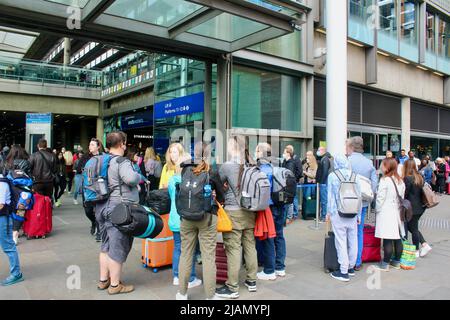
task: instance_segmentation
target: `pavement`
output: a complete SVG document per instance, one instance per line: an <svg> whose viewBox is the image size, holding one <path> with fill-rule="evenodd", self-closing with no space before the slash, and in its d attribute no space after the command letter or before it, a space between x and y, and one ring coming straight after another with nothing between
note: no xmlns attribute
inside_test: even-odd
<svg viewBox="0 0 450 320"><path fill-rule="evenodd" d="M442 196L440 206L427 210L421 221L421 230L425 238L433 246L433 250L427 257L418 259L416 269L411 271L395 270L386 273L373 271L371 264L365 264L363 270L358 272L348 283L342 283L331 278L323 269L323 253L325 225L320 225L320 230L314 230L314 221L297 220L285 228L285 235L287 244L286 277L267 282L258 281L258 291L250 294L242 283L240 293L240 300L287 300L334 299L343 300L350 299L365 300L369 299L392 300L431 299L450 299L450 278L448 273L450 269L450 196ZM97 291L99 245L89 233L90 225L81 205L74 205L69 195L65 195L62 200L62 207L54 209L54 229L50 236L45 239L31 240L21 237L18 248L25 281L9 287L0 287L0 300L26 300L30 299L51 300L173 300L178 288L172 285L172 273L170 268L161 269L156 274L150 269L143 268L141 262L141 240L135 240L132 250L124 267L122 280L126 283L134 284L136 289L133 293L110 297L106 291ZM0 253L0 280L8 276L8 261L5 254ZM202 286L189 290L189 299L200 300L205 298ZM197 265L197 274L201 279L201 265Z"/></svg>

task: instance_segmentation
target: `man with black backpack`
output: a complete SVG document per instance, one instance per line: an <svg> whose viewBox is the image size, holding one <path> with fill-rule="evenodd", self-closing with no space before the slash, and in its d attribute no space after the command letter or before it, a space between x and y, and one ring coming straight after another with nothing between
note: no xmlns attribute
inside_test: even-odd
<svg viewBox="0 0 450 320"><path fill-rule="evenodd" d="M56 157L52 153L47 151L47 141L44 139L40 139L38 143L38 148L39 150L31 155L29 160L30 164L30 169L34 182L33 188L35 192L48 197L52 198L53 194L54 180L55 180L57 168L56 163Z"/></svg>
<svg viewBox="0 0 450 320"><path fill-rule="evenodd" d="M137 187L140 180L140 176L133 168L131 161L124 157L126 146L126 134L122 132L112 132L107 135L106 144L112 157L109 162L109 166L107 170L107 184L110 194L106 201L101 202L97 204L95 209L97 221L99 225L102 240L100 258L100 280L98 284L98 290L107 290L110 295L133 292L135 288L131 285L125 285L120 281L123 263L125 263L133 244L133 236L121 232L111 221L111 213L117 205L123 202L139 204L139 192Z"/></svg>
<svg viewBox="0 0 450 320"><path fill-rule="evenodd" d="M23 276L21 272L19 258L16 245L13 239L13 218L10 216L14 209L14 205L12 199L12 194L8 182L2 180L6 178L1 174L5 172L5 162L0 159L0 233L0 243L4 253L8 256L10 265L10 276L5 279L1 284L4 286L9 286L24 280Z"/></svg>

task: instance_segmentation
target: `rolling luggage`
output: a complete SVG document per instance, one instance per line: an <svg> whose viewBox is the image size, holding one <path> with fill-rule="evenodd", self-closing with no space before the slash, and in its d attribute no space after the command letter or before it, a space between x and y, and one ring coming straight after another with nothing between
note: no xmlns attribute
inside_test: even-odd
<svg viewBox="0 0 450 320"><path fill-rule="evenodd" d="M217 243L216 250L216 270L217 268L216 277L216 283L220 284L224 284L227 280L228 276L227 275L227 259L226 254L223 243Z"/></svg>
<svg viewBox="0 0 450 320"><path fill-rule="evenodd" d="M335 237L334 233L330 229L330 222L327 222L327 232L325 237L324 252L324 268L325 272L333 272L339 270L340 266L338 260L337 252L335 244Z"/></svg>
<svg viewBox="0 0 450 320"><path fill-rule="evenodd" d="M158 272L159 268L172 265L172 262L174 246L173 234L168 225L169 214L161 215L164 225L163 229L161 232L156 238L152 239L142 239L142 253L141 258L144 268L153 268L154 273Z"/></svg>
<svg viewBox="0 0 450 320"><path fill-rule="evenodd" d="M34 196L34 204L32 209L26 212L24 226L23 224L23 229L28 239L35 237L38 238L38 237L45 238L52 230L52 203L50 198L36 193Z"/></svg>
<svg viewBox="0 0 450 320"><path fill-rule="evenodd" d="M317 186L307 186L303 188L302 189L303 194L302 209L302 217L304 220L308 220L315 219L316 215L317 202L316 191L315 193L316 187Z"/></svg>
<svg viewBox="0 0 450 320"><path fill-rule="evenodd" d="M381 239L375 237L375 227L370 225L365 224L364 227L364 238L363 242L362 261L363 263L368 262L377 262L381 261Z"/></svg>

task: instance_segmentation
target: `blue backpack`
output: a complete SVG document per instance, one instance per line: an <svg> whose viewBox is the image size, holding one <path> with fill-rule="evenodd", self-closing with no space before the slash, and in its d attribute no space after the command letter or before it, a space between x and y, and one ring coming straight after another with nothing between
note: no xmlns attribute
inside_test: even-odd
<svg viewBox="0 0 450 320"><path fill-rule="evenodd" d="M21 170L15 170L8 173L7 177L0 179L0 181L7 183L9 186L11 194L10 212L13 218L14 219L21 222L25 221L25 211L32 210L34 203L34 199L32 189L33 182L31 178Z"/></svg>
<svg viewBox="0 0 450 320"><path fill-rule="evenodd" d="M108 185L108 170L111 159L115 156L108 154L103 154L96 156L92 157L86 164L83 170L82 176L83 178L83 184L82 182L83 190L84 202L90 204L95 204L106 201L110 195L110 191Z"/></svg>

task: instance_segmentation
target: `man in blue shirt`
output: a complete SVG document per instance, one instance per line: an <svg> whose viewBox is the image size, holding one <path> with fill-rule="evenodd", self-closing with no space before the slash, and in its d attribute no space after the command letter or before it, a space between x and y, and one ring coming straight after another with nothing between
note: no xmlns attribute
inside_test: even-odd
<svg viewBox="0 0 450 320"><path fill-rule="evenodd" d="M397 162L401 165L403 165L405 161L409 159L409 157L406 153L406 150L404 149L401 150L401 155L397 158Z"/></svg>
<svg viewBox="0 0 450 320"><path fill-rule="evenodd" d="M363 155L364 149L364 145L363 138L359 136L355 136L347 140L346 148L347 150L347 155L353 172L360 175L365 177L371 181L372 186L372 190L375 194L377 187L378 183L378 179L377 174L372 162L367 158ZM358 226L358 251L357 260L355 268L356 272L360 270L362 265L362 257L364 233L364 222L370 203L363 201L361 217L360 223Z"/></svg>
<svg viewBox="0 0 450 320"><path fill-rule="evenodd" d="M13 239L13 221L11 215L11 210L9 205L11 204L11 193L8 182L2 181L6 178L0 173L0 244L4 252L8 257L10 265L10 276L5 279L1 284L4 286L8 286L23 281L24 279L20 269L19 257L15 243ZM5 162L0 160L0 172L4 172L4 168Z"/></svg>
<svg viewBox="0 0 450 320"><path fill-rule="evenodd" d="M284 205L274 205L274 204L271 198L269 202L273 217L276 231L276 238L268 239L260 242L260 246L263 251L264 257L264 270L256 275L259 280L276 280L277 276L282 277L286 276L285 269L286 245L283 232L284 224ZM271 162L271 146L267 143L261 143L256 146L255 157L262 172L266 173L270 182L271 188L273 187L273 170Z"/></svg>

